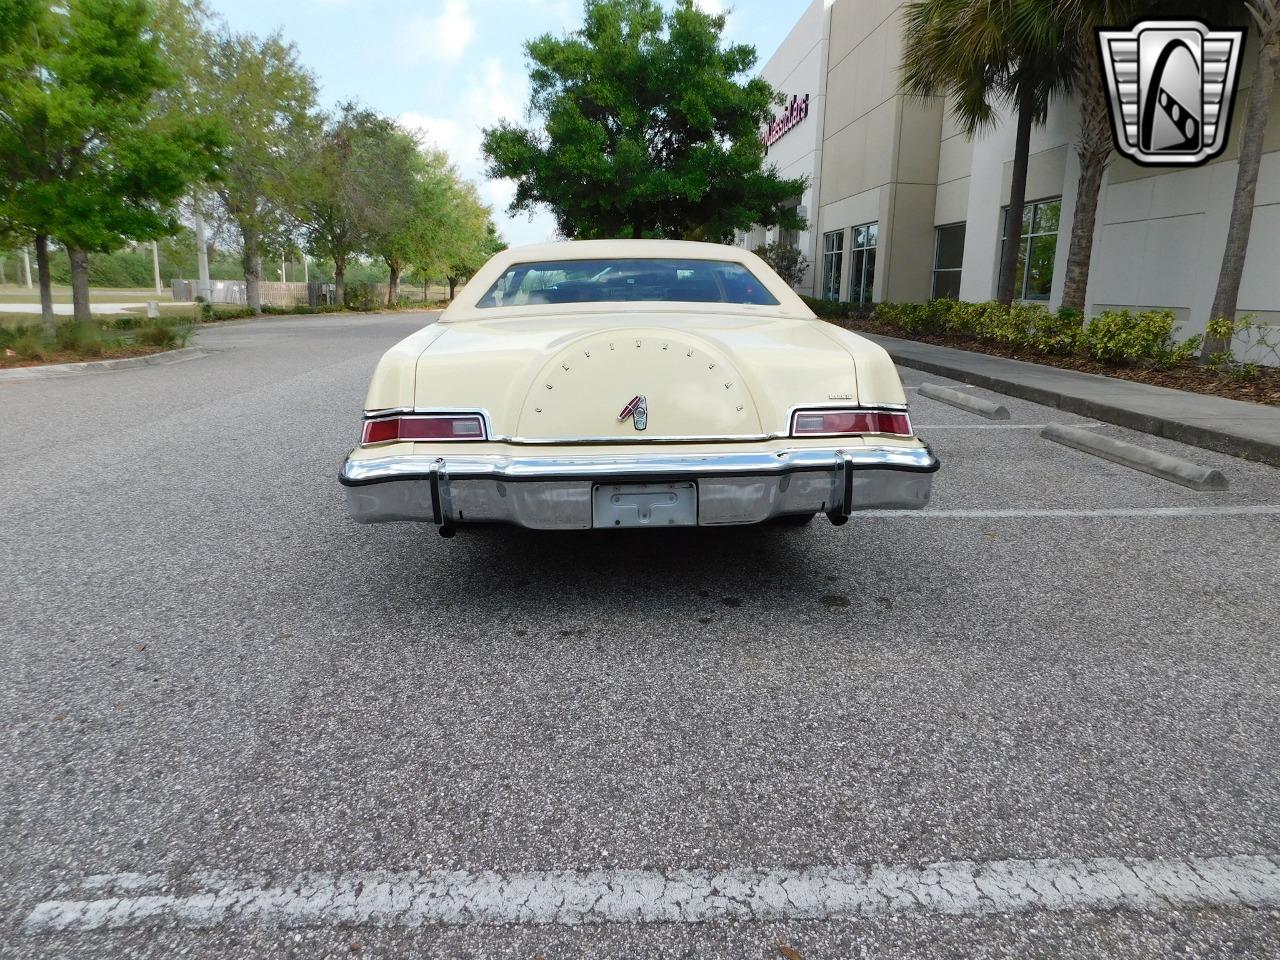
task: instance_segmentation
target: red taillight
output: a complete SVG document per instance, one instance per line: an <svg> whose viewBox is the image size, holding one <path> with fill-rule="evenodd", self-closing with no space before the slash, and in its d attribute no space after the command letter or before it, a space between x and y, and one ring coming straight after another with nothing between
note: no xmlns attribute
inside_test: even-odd
<svg viewBox="0 0 1280 960"><path fill-rule="evenodd" d="M793 415L792 436L820 436L866 434L886 434L900 436L912 436L912 431L908 414L904 411L864 410L814 410L810 411L798 411Z"/></svg>
<svg viewBox="0 0 1280 960"><path fill-rule="evenodd" d="M477 441L487 439L483 419L480 415L430 415L426 416L396 416L367 420L364 425L362 443L367 445L395 441Z"/></svg>

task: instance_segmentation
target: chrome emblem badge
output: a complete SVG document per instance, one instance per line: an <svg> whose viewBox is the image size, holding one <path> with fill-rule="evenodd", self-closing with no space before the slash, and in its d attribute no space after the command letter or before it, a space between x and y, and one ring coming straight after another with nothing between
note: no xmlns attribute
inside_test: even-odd
<svg viewBox="0 0 1280 960"><path fill-rule="evenodd" d="M1214 30L1195 20L1148 20L1128 30L1099 30L1097 34L1117 151L1144 166L1197 166L1214 158L1225 150L1238 78L1238 67L1244 43L1243 29Z"/></svg>
<svg viewBox="0 0 1280 960"><path fill-rule="evenodd" d="M642 431L646 429L648 416L647 399L644 395L637 395L627 403L617 417L619 423L632 417L634 426L637 431Z"/></svg>

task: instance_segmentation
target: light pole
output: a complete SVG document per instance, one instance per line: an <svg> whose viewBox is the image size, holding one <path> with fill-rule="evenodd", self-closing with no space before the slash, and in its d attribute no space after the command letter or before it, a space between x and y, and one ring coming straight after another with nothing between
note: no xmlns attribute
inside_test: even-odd
<svg viewBox="0 0 1280 960"><path fill-rule="evenodd" d="M193 197L193 208L197 246L197 262L198 272L197 295L207 302L212 302L208 257L206 230L199 195Z"/></svg>
<svg viewBox="0 0 1280 960"><path fill-rule="evenodd" d="M22 258L24 282L27 289L32 289L33 285L32 280L28 248L25 245L22 250Z"/></svg>
<svg viewBox="0 0 1280 960"><path fill-rule="evenodd" d="M153 259L153 268L155 292L158 295L162 293L161 278L158 250L158 242L154 240L151 243Z"/></svg>

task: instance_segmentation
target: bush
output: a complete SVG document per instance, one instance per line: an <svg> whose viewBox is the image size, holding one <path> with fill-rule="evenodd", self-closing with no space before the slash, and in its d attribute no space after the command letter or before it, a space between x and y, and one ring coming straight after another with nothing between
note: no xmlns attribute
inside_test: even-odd
<svg viewBox="0 0 1280 960"><path fill-rule="evenodd" d="M171 320L154 320L138 329L135 335L135 343L167 349L185 346L191 335L190 325L177 323Z"/></svg>
<svg viewBox="0 0 1280 960"><path fill-rule="evenodd" d="M317 306L299 305L285 307L270 305L264 305L262 309L263 315L316 315L346 311L345 307L338 305L322 305Z"/></svg>
<svg viewBox="0 0 1280 960"><path fill-rule="evenodd" d="M70 321L57 326L55 333L55 342L58 349L87 357L101 357L105 351L105 347L102 329L95 323L85 323Z"/></svg>
<svg viewBox="0 0 1280 960"><path fill-rule="evenodd" d="M759 247L753 252L762 259L790 286L794 287L803 282L809 270L809 262L805 256L798 248L780 241L776 241Z"/></svg>
<svg viewBox="0 0 1280 960"><path fill-rule="evenodd" d="M850 320L865 319L873 315L874 305L844 302L812 297L801 295L801 298L818 317L829 320Z"/></svg>
<svg viewBox="0 0 1280 960"><path fill-rule="evenodd" d="M1082 323L1082 316L1078 311L1060 310L1055 313L1043 308L1033 315L1028 325L1025 345L1040 352L1048 354L1068 355L1078 352L1083 342L1084 334Z"/></svg>
<svg viewBox="0 0 1280 960"><path fill-rule="evenodd" d="M344 290L344 305L347 309L364 312L377 311L382 305L382 298L376 286L368 283L347 283Z"/></svg>
<svg viewBox="0 0 1280 960"><path fill-rule="evenodd" d="M43 336L36 332L27 331L15 338L10 346L20 359L43 361L47 359L52 351Z"/></svg>
<svg viewBox="0 0 1280 960"><path fill-rule="evenodd" d="M877 303L870 315L876 322L914 336L958 336L1034 350L1049 355L1084 355L1109 363L1133 364L1140 363L1159 367L1193 361L1204 338L1197 336L1181 342L1176 339L1176 316L1169 310L1105 311L1084 327L1080 312L1069 310L1050 311L1044 304L1018 302L1007 308L996 302L972 303L944 299L921 303ZM805 302L822 318L841 320L868 316L865 306L805 298ZM1210 329L1235 336L1255 326L1246 320L1242 325L1221 321ZM1263 335L1256 340L1280 356L1280 352ZM1228 353L1213 362L1228 364L1234 361Z"/></svg>
<svg viewBox="0 0 1280 960"><path fill-rule="evenodd" d="M249 318L256 315L252 309L246 306L223 305L211 306L208 315L209 319L205 320L206 314L202 309L201 318L202 322L210 322Z"/></svg>
<svg viewBox="0 0 1280 960"><path fill-rule="evenodd" d="M1194 358L1203 339L1198 336L1178 344L1174 337L1176 317L1170 310L1149 310L1135 314L1127 310L1108 310L1094 317L1085 329L1083 335L1084 351L1093 358L1107 362L1126 364L1146 362L1159 366L1188 361Z"/></svg>

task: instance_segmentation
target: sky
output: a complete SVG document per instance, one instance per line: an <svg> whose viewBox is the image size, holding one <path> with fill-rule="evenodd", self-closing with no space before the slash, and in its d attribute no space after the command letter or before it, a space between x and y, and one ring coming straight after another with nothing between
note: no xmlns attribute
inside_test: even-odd
<svg viewBox="0 0 1280 960"><path fill-rule="evenodd" d="M515 245L553 240L554 224L548 213L506 215L514 189L510 182L487 180L480 148L482 129L504 119L524 123L528 94L524 42L543 33L564 34L581 25L582 0L269 0L211 0L209 6L238 31L265 34L277 29L298 48L302 62L317 76L322 106L329 108L350 99L397 119L449 153L462 174L476 182L508 244ZM704 10L728 13L726 39L756 46L761 67L771 56L810 0L695 0Z"/></svg>

